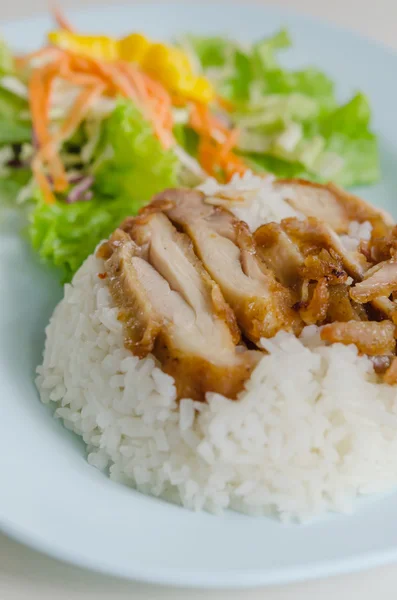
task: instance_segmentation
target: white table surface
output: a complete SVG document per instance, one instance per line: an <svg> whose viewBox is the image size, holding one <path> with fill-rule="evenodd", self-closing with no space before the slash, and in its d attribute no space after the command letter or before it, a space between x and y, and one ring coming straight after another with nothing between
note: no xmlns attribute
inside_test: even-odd
<svg viewBox="0 0 397 600"><path fill-rule="evenodd" d="M397 600L397 565L380 568L361 573L293 585L247 591L225 592L197 591L167 588L123 581L89 572L64 564L40 554L0 535L0 600L118 600L135 598L141 600L292 600L342 600L346 599L375 600ZM277 0L277 4L289 7L324 18L355 30L397 49L397 0ZM0 30L2 21L31 15L47 9L48 0L0 0ZM58 0L64 9L105 3L106 0ZM257 3L265 4L267 0L257 0Z"/></svg>

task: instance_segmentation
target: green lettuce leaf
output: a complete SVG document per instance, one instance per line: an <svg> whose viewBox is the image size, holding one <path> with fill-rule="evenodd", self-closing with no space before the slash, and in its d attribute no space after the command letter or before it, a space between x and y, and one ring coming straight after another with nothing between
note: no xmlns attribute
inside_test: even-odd
<svg viewBox="0 0 397 600"><path fill-rule="evenodd" d="M288 95L277 94L264 96L262 100L262 109L250 107L252 112L235 117L236 123L241 129L239 148L244 152L253 152L277 159L274 163L266 159L271 171L280 176L291 176L291 170L287 163L292 164L292 171L298 170L298 164L311 180L323 182L332 180L343 186L363 185L373 183L380 178L380 169L376 136L370 130L371 111L368 100L364 94L358 94L345 104L327 112L316 112L316 102L307 96L293 93ZM307 99L309 103L298 101L291 102L293 98Z"/></svg>
<svg viewBox="0 0 397 600"><path fill-rule="evenodd" d="M335 133L327 140L327 150L342 158L343 165L337 174L333 179L340 185L348 187L356 185L367 185L378 181L381 175L380 169L377 139L374 134L368 133L360 137L354 138L350 138L342 133Z"/></svg>
<svg viewBox="0 0 397 600"><path fill-rule="evenodd" d="M11 50L4 40L0 38L0 75L9 74L14 71L14 63L13 56Z"/></svg>
<svg viewBox="0 0 397 600"><path fill-rule="evenodd" d="M278 68L277 51L290 47L292 44L291 38L286 30L282 29L271 37L267 37L254 44L252 50L252 59L256 68L258 75L265 75L268 70Z"/></svg>
<svg viewBox="0 0 397 600"><path fill-rule="evenodd" d="M355 139L368 135L371 116L371 111L368 99L364 94L358 93L347 103L337 108L332 112L322 118L319 124L320 133L327 138L336 133L342 133L350 138Z"/></svg>
<svg viewBox="0 0 397 600"><path fill-rule="evenodd" d="M237 102L247 100L250 95L250 90L253 79L253 73L252 62L250 56L240 49L236 49L233 58L233 73L223 84L223 95L232 99Z"/></svg>
<svg viewBox="0 0 397 600"><path fill-rule="evenodd" d="M256 171L261 172L272 173L278 177L289 178L293 178L300 177L304 178L308 176L308 173L299 162L289 162L270 155L246 154L244 157L247 163Z"/></svg>
<svg viewBox="0 0 397 600"><path fill-rule="evenodd" d="M380 171L377 140L375 135L370 131L370 124L371 112L369 102L366 96L359 93L348 102L321 119L318 128L320 133L326 140L325 151L333 153L342 159L343 165L340 170L334 177L337 183L344 186L361 185L369 184L378 180L380 176Z"/></svg>
<svg viewBox="0 0 397 600"><path fill-rule="evenodd" d="M31 126L25 123L18 121L8 120L0 116L0 145L21 144L26 142L30 142L32 138L32 131Z"/></svg>
<svg viewBox="0 0 397 600"><path fill-rule="evenodd" d="M93 252L97 244L114 230L126 216L136 213L138 206L128 198L122 198L115 200L104 198L96 197L88 202L78 202L74 204L69 204L59 201L52 205L46 204L40 197L30 216L29 233L33 248L37 251L42 260L61 269L64 281L69 281L88 255Z"/></svg>
<svg viewBox="0 0 397 600"><path fill-rule="evenodd" d="M318 107L316 102L308 97L298 93L294 93L288 95L276 94L272 94L264 96L255 103L252 103L231 116L236 125L240 128L256 129L270 131L277 131L282 130L285 126L285 122L292 120L300 122L316 119L318 115Z"/></svg>
<svg viewBox="0 0 397 600"><path fill-rule="evenodd" d="M0 205L15 205L15 200L22 188L27 185L31 178L31 173L29 169L14 169L16 170L11 170L5 175L0 178Z"/></svg>
<svg viewBox="0 0 397 600"><path fill-rule="evenodd" d="M150 200L153 195L166 187L174 186L177 182L178 161L172 150L165 150L155 136L149 123L145 121L137 108L129 100L122 100L104 124L102 138L98 152L99 165L95 169L95 190L102 195L114 197L127 196L139 206ZM101 159L100 154L106 158Z"/></svg>
<svg viewBox="0 0 397 600"><path fill-rule="evenodd" d="M20 120L20 116L21 112L28 109L28 104L26 100L17 95L1 86L1 81L0 83L0 118L8 120Z"/></svg>
<svg viewBox="0 0 397 600"><path fill-rule="evenodd" d="M19 96L1 86L0 80L0 146L30 142L32 138L32 129L30 123L26 120L20 118L22 111L27 111L28 107L27 101ZM1 62L1 48L0 50L0 64ZM1 64L0 66L0 74L1 72Z"/></svg>
<svg viewBox="0 0 397 600"><path fill-rule="evenodd" d="M289 71L285 69L278 68L273 70L267 71L264 75L262 83L262 93L267 94L301 94L311 99L317 103L319 112L330 110L336 106L336 102L333 82L323 73L317 69L311 68L295 71Z"/></svg>
<svg viewBox="0 0 397 600"><path fill-rule="evenodd" d="M194 54L196 59L201 65L203 69L218 67L223 67L227 64L236 48L236 44L228 39L217 36L200 36L187 34L179 40L179 44L190 53Z"/></svg>
<svg viewBox="0 0 397 600"><path fill-rule="evenodd" d="M196 158L197 156L199 139L198 135L190 126L186 125L179 124L174 126L174 130L173 130L175 138L178 144L184 148L190 155Z"/></svg>

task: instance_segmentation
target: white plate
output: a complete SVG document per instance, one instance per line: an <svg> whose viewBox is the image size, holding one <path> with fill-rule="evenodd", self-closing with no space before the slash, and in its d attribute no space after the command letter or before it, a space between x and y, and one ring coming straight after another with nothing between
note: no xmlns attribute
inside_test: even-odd
<svg viewBox="0 0 397 600"><path fill-rule="evenodd" d="M61 559L112 574L155 582L200 586L248 586L289 581L355 570L397 559L397 495L361 502L354 516L332 516L308 526L286 526L267 518L255 519L230 512L221 517L194 513L142 495L112 482L86 463L83 443L63 428L39 402L33 379L36 365L40 362L44 338L44 328L61 293L55 274L40 266L28 246L17 234L8 231L0 234L0 486L0 523L4 531L24 542ZM383 181L363 194L393 212L397 177L397 124L395 102L397 95L397 59L395 55L356 36L310 19L276 9L222 4L222 5L145 4L126 7L112 7L72 14L70 19L83 31L103 31L114 35L139 29L154 37L169 37L179 32L225 33L243 40L258 38L283 26L288 26L294 39L294 47L287 59L291 66L314 63L334 77L342 97L359 88L368 94L372 102L382 155ZM51 24L46 17L6 24L1 30L16 49L36 49Z"/></svg>

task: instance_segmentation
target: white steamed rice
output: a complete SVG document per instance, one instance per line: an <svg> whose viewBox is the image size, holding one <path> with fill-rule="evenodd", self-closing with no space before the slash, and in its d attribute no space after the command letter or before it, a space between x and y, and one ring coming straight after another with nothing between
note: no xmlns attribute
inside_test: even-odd
<svg viewBox="0 0 397 600"><path fill-rule="evenodd" d="M358 355L355 347L336 344L328 347L322 344L316 327L306 327L300 340L285 332L262 342L269 354L264 355L237 401L233 402L213 393L207 395L207 403L197 403L187 398L177 404L173 379L162 372L152 356L139 360L124 348L122 328L105 281L97 277L104 270L103 261L91 255L75 276L72 285L65 285L65 297L57 307L48 327L43 365L38 368L37 384L43 401L57 403L56 415L64 420L65 426L82 436L87 446L89 464L108 471L112 479L132 486L145 493L163 497L195 510L202 509L218 512L227 507L255 515L277 511L281 518L304 520L327 510L350 511L357 495L386 491L397 484L397 388L379 383L368 358ZM271 182L248 176L231 184L233 188L256 190L247 206L240 206L234 211L254 228L267 220L278 220L293 213L272 188ZM215 182L207 182L205 191L215 192ZM360 231L355 227L352 238L360 238ZM361 235L368 234L364 224Z"/></svg>

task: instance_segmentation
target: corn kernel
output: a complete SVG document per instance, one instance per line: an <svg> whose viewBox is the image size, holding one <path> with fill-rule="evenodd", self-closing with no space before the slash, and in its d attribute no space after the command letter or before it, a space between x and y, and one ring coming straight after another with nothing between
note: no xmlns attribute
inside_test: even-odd
<svg viewBox="0 0 397 600"><path fill-rule="evenodd" d="M121 39L118 43L118 54L120 59L127 61L135 62L141 64L145 57L152 43L144 36L138 33L134 33Z"/></svg>
<svg viewBox="0 0 397 600"><path fill-rule="evenodd" d="M168 88L174 91L178 91L181 86L191 85L193 77L191 67L188 59L182 52L177 49L171 48L163 44L153 44L147 53L145 59L142 64L144 70L151 74Z"/></svg>
<svg viewBox="0 0 397 600"><path fill-rule="evenodd" d="M200 76L195 79L193 86L189 89L191 90L186 90L186 97L192 100L198 101L206 104L210 102L214 99L215 95L213 87L210 83L205 77Z"/></svg>
<svg viewBox="0 0 397 600"><path fill-rule="evenodd" d="M48 38L51 43L62 49L71 51L81 55L97 59L114 60L117 58L117 42L112 38L105 36L94 36L73 34L67 31L55 31L48 34Z"/></svg>

